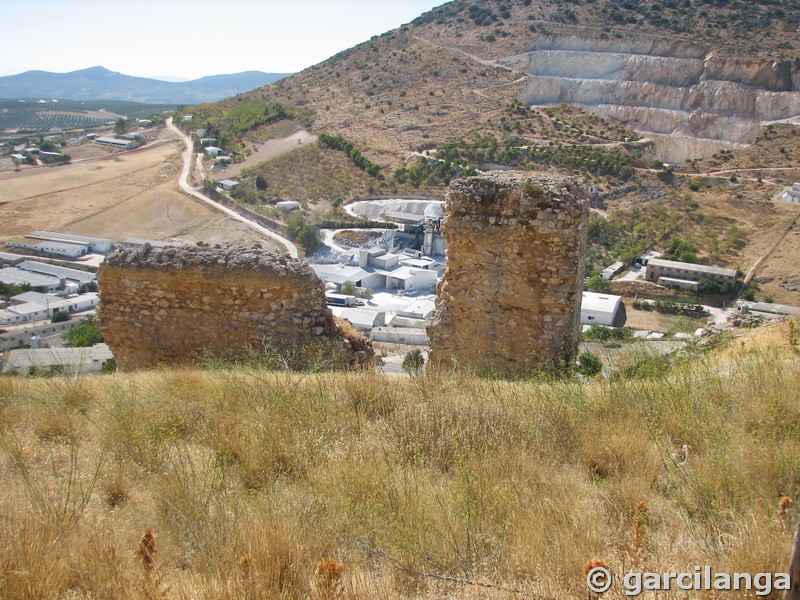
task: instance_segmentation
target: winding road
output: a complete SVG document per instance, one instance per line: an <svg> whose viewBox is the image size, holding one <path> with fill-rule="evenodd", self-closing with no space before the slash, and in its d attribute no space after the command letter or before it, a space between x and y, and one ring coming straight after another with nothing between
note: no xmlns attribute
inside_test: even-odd
<svg viewBox="0 0 800 600"><path fill-rule="evenodd" d="M182 154L183 168L180 178L179 183L182 190L212 207L245 224L264 236L271 238L283 245L292 258L299 258L298 247L289 240L253 221L243 216L231 209L211 200L189 184L188 179L191 170L193 155L193 148L191 139L176 127L173 123L172 116L166 120L166 125L178 135L183 140L185 148Z"/></svg>

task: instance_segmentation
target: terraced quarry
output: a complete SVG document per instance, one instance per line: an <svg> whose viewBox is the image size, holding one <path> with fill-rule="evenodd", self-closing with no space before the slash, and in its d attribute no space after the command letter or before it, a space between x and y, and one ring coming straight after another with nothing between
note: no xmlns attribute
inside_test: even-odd
<svg viewBox="0 0 800 600"><path fill-rule="evenodd" d="M765 123L797 118L800 113L800 65L797 61L779 61L717 57L709 47L643 36L623 41L564 33L560 35L539 36L532 44L531 52L498 61L518 64L529 77L520 98L528 104L541 105L565 102L578 105L611 120L623 123L656 141L656 157L665 162L678 162L710 154L721 148L735 148L752 143Z"/></svg>

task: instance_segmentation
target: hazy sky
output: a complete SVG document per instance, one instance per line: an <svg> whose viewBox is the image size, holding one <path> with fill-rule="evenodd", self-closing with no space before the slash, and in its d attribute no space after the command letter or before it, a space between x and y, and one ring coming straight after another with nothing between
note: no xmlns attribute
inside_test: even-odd
<svg viewBox="0 0 800 600"><path fill-rule="evenodd" d="M0 0L0 36L4 48L0 56L0 77L35 69L58 72L65 72L99 65L128 75L193 79L208 75L233 73L250 70L270 72L297 72L370 38L409 22L427 10L446 2L440 0Z"/></svg>

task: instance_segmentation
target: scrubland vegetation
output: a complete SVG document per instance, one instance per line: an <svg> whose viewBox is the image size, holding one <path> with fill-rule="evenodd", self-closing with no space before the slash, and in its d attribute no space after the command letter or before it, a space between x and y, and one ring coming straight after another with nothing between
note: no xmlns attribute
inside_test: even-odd
<svg viewBox="0 0 800 600"><path fill-rule="evenodd" d="M304 200L320 199L331 200L338 198L348 199L373 194L380 188L381 184L367 173L356 167L345 153L315 143L306 145L291 153L247 170L245 175L251 177L262 176L267 184L266 194L276 197Z"/></svg>
<svg viewBox="0 0 800 600"><path fill-rule="evenodd" d="M800 368L793 329L784 326L763 332L754 342L734 340L726 348L673 364L632 357L633 376L593 382L531 380L501 381L448 372L398 378L371 373L275 372L251 364L80 377L0 378L0 596L7 598L360 598L587 597L582 567L590 559L604 560L618 574L631 569L688 571L706 563L721 571L785 571L800 492L800 411L795 392L800 386ZM684 443L689 445L688 457L671 458Z"/></svg>

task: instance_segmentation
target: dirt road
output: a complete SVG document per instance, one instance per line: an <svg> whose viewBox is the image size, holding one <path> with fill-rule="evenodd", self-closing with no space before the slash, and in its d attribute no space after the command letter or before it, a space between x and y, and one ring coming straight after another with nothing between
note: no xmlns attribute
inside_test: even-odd
<svg viewBox="0 0 800 600"><path fill-rule="evenodd" d="M188 177L192 167L193 149L191 139L187 136L174 125L171 116L166 123L169 128L177 133L184 142L185 148L182 154L183 168L180 177L179 184L182 190L212 207L247 225L263 235L277 241L286 248L291 257L298 258L299 254L297 247L289 240L254 222L240 215L235 211L213 201L199 192L188 183Z"/></svg>

